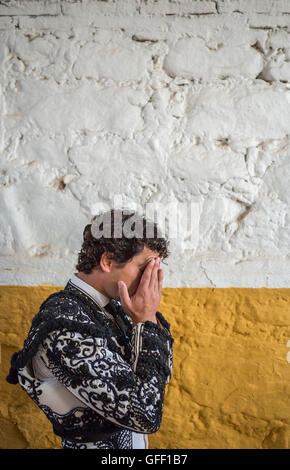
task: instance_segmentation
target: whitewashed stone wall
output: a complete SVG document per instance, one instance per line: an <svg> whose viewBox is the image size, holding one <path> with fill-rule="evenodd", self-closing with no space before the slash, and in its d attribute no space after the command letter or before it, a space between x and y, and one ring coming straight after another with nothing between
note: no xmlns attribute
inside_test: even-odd
<svg viewBox="0 0 290 470"><path fill-rule="evenodd" d="M135 201L141 210L149 203L195 205L192 221L193 246L182 252L174 249L164 268L164 287L263 287L289 287L290 227L289 211L290 193L290 1L275 0L197 1L111 1L49 1L11 1L0 2L1 169L0 174L0 283L30 285L44 283L63 285L74 269L82 239L82 231L101 202L113 207L114 196L121 195L127 208Z"/></svg>

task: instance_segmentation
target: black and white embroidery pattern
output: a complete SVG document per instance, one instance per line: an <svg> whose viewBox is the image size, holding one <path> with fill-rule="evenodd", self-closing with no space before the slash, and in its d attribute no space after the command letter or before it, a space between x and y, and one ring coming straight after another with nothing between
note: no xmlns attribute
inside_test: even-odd
<svg viewBox="0 0 290 470"><path fill-rule="evenodd" d="M109 440L105 440L97 442L81 443L74 440L66 439L62 439L62 444L63 448L74 449L87 449L91 448L98 449L132 449L133 447L132 432L127 430L123 430L113 436Z"/></svg>
<svg viewBox="0 0 290 470"><path fill-rule="evenodd" d="M54 432L62 438L63 446L70 448L132 448L132 432L145 433L155 433L161 424L165 386L170 381L172 369L172 349L173 339L170 333L170 326L159 311L156 315L164 329L149 321L133 326L121 307L120 302L114 301L117 312L116 318L106 317L93 300L69 282L64 290L51 295L41 306L39 312L32 321L32 325L22 350L12 356L10 373L7 378L8 383L19 383L45 414L52 424ZM43 362L52 376L48 381L37 380L34 376L31 361L40 347L43 348ZM56 405L47 402L54 392L57 399Z"/></svg>

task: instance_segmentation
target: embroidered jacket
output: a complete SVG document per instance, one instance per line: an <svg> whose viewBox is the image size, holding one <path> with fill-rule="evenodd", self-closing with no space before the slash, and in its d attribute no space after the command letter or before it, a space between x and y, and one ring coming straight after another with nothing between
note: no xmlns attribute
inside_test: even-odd
<svg viewBox="0 0 290 470"><path fill-rule="evenodd" d="M151 321L147 321L134 325L122 309L121 303L115 300L110 301L115 308L115 315L105 314L89 296L69 281L63 290L50 295L41 305L39 311L34 317L22 350L14 353L11 359L11 368L6 380L12 384L19 384L46 415L52 424L54 433L65 440L75 443L74 447L86 448L82 443L99 442L101 448L132 448L132 433L155 433L160 427L162 418L165 387L171 379L172 367L172 345L174 341L170 332L170 325L159 311L156 316L163 328ZM50 378L41 381L33 368L33 359L38 355L42 359L45 370L51 372Z"/></svg>

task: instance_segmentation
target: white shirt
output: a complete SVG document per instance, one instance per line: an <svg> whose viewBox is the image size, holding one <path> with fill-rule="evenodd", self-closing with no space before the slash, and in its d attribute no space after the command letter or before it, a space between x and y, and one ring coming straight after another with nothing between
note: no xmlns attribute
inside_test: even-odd
<svg viewBox="0 0 290 470"><path fill-rule="evenodd" d="M70 282L86 293L88 295L94 299L101 307L105 307L110 301L110 299L106 296L84 281L82 280L76 275L78 273L74 273L70 278Z"/></svg>

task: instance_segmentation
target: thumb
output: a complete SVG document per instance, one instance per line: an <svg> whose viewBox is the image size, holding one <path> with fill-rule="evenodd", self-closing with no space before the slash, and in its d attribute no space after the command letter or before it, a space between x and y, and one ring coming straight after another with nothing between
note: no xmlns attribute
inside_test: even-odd
<svg viewBox="0 0 290 470"><path fill-rule="evenodd" d="M122 281L118 281L118 285L120 298L123 305L130 309L131 303L130 296L129 298L128 290L126 284Z"/></svg>

